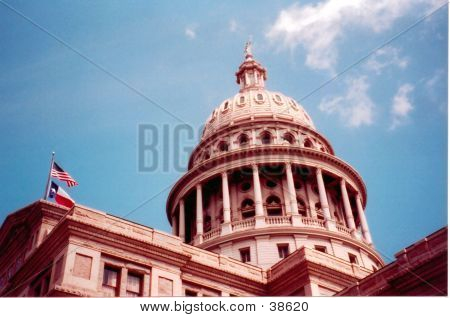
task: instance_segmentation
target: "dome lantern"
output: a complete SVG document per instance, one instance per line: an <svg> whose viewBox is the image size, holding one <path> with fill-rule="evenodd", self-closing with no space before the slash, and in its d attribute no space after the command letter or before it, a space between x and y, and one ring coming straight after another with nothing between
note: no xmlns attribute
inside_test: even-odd
<svg viewBox="0 0 450 318"><path fill-rule="evenodd" d="M244 51L245 60L239 67L238 71L236 73L236 80L240 87L240 92L242 92L253 89L263 89L265 84L265 80L267 79L266 70L261 64L253 59L252 48L252 41L247 41Z"/></svg>

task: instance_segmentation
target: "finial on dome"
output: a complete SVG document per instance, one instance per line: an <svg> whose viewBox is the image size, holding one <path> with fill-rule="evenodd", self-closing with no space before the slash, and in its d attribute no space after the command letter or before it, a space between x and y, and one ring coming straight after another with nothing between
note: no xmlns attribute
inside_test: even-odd
<svg viewBox="0 0 450 318"><path fill-rule="evenodd" d="M248 89L263 89L265 84L264 82L267 78L266 71L264 67L259 63L253 59L252 48L252 41L251 36L246 43L244 50L245 60L241 64L236 74L236 80L240 87L241 92Z"/></svg>
<svg viewBox="0 0 450 318"><path fill-rule="evenodd" d="M251 36L250 36L248 41L246 43L244 51L245 55L245 59L248 59L253 57L252 50L252 43Z"/></svg>

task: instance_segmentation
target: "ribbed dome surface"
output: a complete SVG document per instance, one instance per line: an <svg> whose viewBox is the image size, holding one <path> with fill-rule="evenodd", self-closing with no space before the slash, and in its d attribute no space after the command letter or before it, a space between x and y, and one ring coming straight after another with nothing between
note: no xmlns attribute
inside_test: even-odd
<svg viewBox="0 0 450 318"><path fill-rule="evenodd" d="M250 89L242 91L234 96L222 102L213 112L206 121L203 137L204 138L221 129L244 121L262 119L282 119L289 120L312 129L316 129L310 117L303 108L292 98L278 92L272 92L262 88L260 89Z"/></svg>

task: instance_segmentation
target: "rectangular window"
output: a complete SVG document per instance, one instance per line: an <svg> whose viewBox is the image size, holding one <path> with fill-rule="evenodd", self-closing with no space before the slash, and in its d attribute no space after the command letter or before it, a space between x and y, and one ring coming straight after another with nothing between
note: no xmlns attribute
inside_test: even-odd
<svg viewBox="0 0 450 318"><path fill-rule="evenodd" d="M106 296L115 297L115 296L119 296L120 276L120 270L116 268L112 267L106 265L104 269L103 278L103 291L105 292Z"/></svg>
<svg viewBox="0 0 450 318"><path fill-rule="evenodd" d="M289 245L287 244L278 244L278 249L279 257L282 258L286 258L289 254Z"/></svg>
<svg viewBox="0 0 450 318"><path fill-rule="evenodd" d="M326 246L316 245L315 244L314 249L323 253L327 253L327 249Z"/></svg>
<svg viewBox="0 0 450 318"><path fill-rule="evenodd" d="M353 264L358 264L358 261L357 256L351 253L348 253L349 258L349 262Z"/></svg>
<svg viewBox="0 0 450 318"><path fill-rule="evenodd" d="M143 280L142 275L128 272L127 281L127 288L126 295L129 297L137 297L142 296L142 284Z"/></svg>
<svg viewBox="0 0 450 318"><path fill-rule="evenodd" d="M240 251L241 261L245 263L250 262L251 260L250 252L250 248L245 248L238 250Z"/></svg>

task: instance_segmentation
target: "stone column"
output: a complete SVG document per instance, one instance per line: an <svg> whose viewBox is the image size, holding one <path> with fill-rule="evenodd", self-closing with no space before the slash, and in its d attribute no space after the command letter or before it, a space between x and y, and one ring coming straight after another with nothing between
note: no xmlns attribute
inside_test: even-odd
<svg viewBox="0 0 450 318"><path fill-rule="evenodd" d="M172 216L172 233L173 235L177 235L177 218L175 212Z"/></svg>
<svg viewBox="0 0 450 318"><path fill-rule="evenodd" d="M258 165L254 164L252 165L253 175L254 196L255 200L255 215L258 216L264 216L263 204L262 199L261 184L260 186L259 172Z"/></svg>
<svg viewBox="0 0 450 318"><path fill-rule="evenodd" d="M335 228L334 223L331 218L326 192L326 191L323 179L322 172L321 168L317 167L316 170L316 175L319 193L319 197L322 211L323 211L326 223L327 230L328 229L333 229Z"/></svg>
<svg viewBox="0 0 450 318"><path fill-rule="evenodd" d="M181 199L179 202L179 229L178 234L182 241L183 242L185 242L185 208L184 199Z"/></svg>
<svg viewBox="0 0 450 318"><path fill-rule="evenodd" d="M287 162L285 166L286 172L286 176L288 188L290 204L290 209L292 214L291 219L292 217L292 221L291 221L293 226L301 226L302 222L301 223L301 218L298 212L297 198L296 193L293 176L291 163Z"/></svg>
<svg viewBox="0 0 450 318"><path fill-rule="evenodd" d="M224 223L229 223L231 220L231 215L230 196L229 192L228 179L227 172L223 172L222 175L222 187L223 207L224 219Z"/></svg>
<svg viewBox="0 0 450 318"><path fill-rule="evenodd" d="M354 219L348 194L346 186L346 182L343 178L340 180L340 184L345 213L347 226L352 232L352 236L355 237L356 235L356 228Z"/></svg>
<svg viewBox="0 0 450 318"><path fill-rule="evenodd" d="M285 165L287 182L289 194L291 211L293 215L298 215L298 208L297 204L296 193L293 176L291 163L286 163Z"/></svg>
<svg viewBox="0 0 450 318"><path fill-rule="evenodd" d="M373 245L372 240L368 225L362 205L361 195L358 193L355 198L358 214L359 219L361 224L362 232L364 238L368 244Z"/></svg>
<svg viewBox="0 0 450 318"><path fill-rule="evenodd" d="M255 201L255 226L256 228L265 226L265 221L263 205L262 199L261 184L260 186L259 172L258 165L256 164L252 164L253 176L254 197Z"/></svg>
<svg viewBox="0 0 450 318"><path fill-rule="evenodd" d="M223 235L227 234L231 232L231 210L230 195L228 181L228 176L227 172L223 172L222 175L222 187L223 209L223 213L224 221L222 225L221 226L221 235Z"/></svg>
<svg viewBox="0 0 450 318"><path fill-rule="evenodd" d="M196 243L198 244L202 243L203 233L203 209L202 190L202 186L201 184L197 184L196 189L196 221L197 239Z"/></svg>

